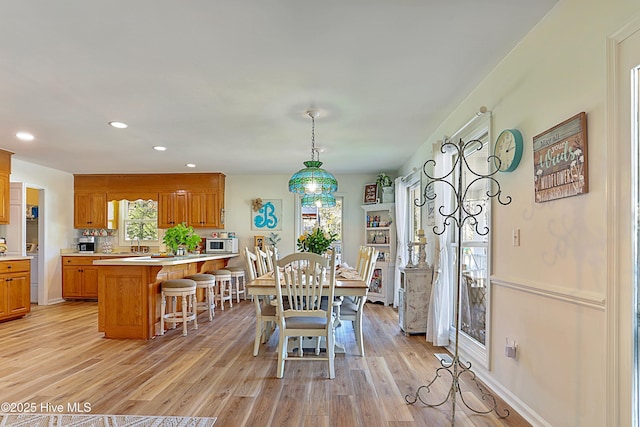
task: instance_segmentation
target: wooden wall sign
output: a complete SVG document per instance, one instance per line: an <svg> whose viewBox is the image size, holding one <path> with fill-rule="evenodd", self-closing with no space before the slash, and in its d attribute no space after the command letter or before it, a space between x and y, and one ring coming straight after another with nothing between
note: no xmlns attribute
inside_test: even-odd
<svg viewBox="0 0 640 427"><path fill-rule="evenodd" d="M378 188L376 183L372 183L370 184L365 184L364 191L364 201L363 199L364 204L373 204L378 202L378 198L377 196L378 192Z"/></svg>
<svg viewBox="0 0 640 427"><path fill-rule="evenodd" d="M534 178L535 202L538 203L588 193L587 132L586 113L582 112L534 137L533 142Z"/></svg>

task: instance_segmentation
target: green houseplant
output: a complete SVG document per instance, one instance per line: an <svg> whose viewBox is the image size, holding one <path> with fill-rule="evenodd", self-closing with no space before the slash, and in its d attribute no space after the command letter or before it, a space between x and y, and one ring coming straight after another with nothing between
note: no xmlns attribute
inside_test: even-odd
<svg viewBox="0 0 640 427"><path fill-rule="evenodd" d="M334 232L324 231L319 228L314 228L311 232L307 231L297 239L297 247L300 252L311 252L317 254L324 254L329 248L333 242L337 240L337 236Z"/></svg>
<svg viewBox="0 0 640 427"><path fill-rule="evenodd" d="M163 242L167 247L171 253L176 254L178 253L178 249L182 247L191 252L194 251L201 241L201 237L197 235L192 226L187 226L186 223L181 223L166 230L163 238Z"/></svg>

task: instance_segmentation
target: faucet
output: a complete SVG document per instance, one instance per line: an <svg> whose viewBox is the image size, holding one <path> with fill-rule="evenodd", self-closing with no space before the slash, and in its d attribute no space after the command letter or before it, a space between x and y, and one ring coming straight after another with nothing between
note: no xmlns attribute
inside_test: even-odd
<svg viewBox="0 0 640 427"><path fill-rule="evenodd" d="M134 252L139 253L140 251L140 239L139 237L135 237L137 238L133 239L133 242L137 242L136 251ZM132 247L133 249L133 246Z"/></svg>

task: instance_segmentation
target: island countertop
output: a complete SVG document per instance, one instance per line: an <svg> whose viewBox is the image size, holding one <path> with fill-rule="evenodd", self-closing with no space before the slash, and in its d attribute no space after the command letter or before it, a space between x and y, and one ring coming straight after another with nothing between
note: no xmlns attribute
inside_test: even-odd
<svg viewBox="0 0 640 427"><path fill-rule="evenodd" d="M150 339L160 334L161 285L165 280L178 279L191 275L224 268L230 259L240 255L236 253L216 253L170 257L153 255L106 259L96 259L91 261L97 271L98 281L98 330L104 332L106 338L129 339Z"/></svg>
<svg viewBox="0 0 640 427"><path fill-rule="evenodd" d="M225 254L197 254L182 256L155 256L151 255L147 256L135 256L123 258L93 260L94 265L127 266L135 265L138 266L168 266L208 261L228 259L239 256L239 253L227 253Z"/></svg>

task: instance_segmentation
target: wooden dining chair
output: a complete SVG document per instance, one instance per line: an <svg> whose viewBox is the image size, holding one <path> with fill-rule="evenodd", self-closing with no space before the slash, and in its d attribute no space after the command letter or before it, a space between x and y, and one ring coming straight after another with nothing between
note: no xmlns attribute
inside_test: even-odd
<svg viewBox="0 0 640 427"><path fill-rule="evenodd" d="M361 356L364 356L364 346L362 328L362 320L366 296L364 297L359 297L345 298L338 309L341 321L352 321L357 343ZM369 284L372 278L379 251L370 247L366 252L367 255L362 269L362 273L358 273L364 281Z"/></svg>
<svg viewBox="0 0 640 427"><path fill-rule="evenodd" d="M268 265L267 258L268 258L267 253L263 251L260 247L257 246L254 248L257 259L256 266L257 264L257 270L258 276L261 276L268 273L268 272L273 271L273 267L269 268L269 263Z"/></svg>
<svg viewBox="0 0 640 427"><path fill-rule="evenodd" d="M271 302L269 296L254 296L253 299L256 311L256 325L255 334L253 355L258 356L260 344L266 342L268 338L273 332L277 323L276 308ZM246 246L244 250L245 254L249 282L255 280L258 276L257 267L258 259L255 253L252 253Z"/></svg>
<svg viewBox="0 0 640 427"><path fill-rule="evenodd" d="M335 291L336 273L335 269L336 255L335 251L331 251L329 257L308 252L294 253L279 259L273 254L274 272L275 283L283 283L276 288L278 325L280 330L278 349L278 359L277 378L283 378L285 361L300 360L326 360L328 363L329 379L335 378L334 360L335 356L334 339L334 315L331 306L322 305L324 295L328 301L333 301ZM326 341L326 356L322 357L318 354L308 357L304 357L304 352L299 347L299 357L289 355L287 347L289 337L299 338L301 347L301 337L315 337L319 340L324 337ZM290 307L284 306L286 301Z"/></svg>

